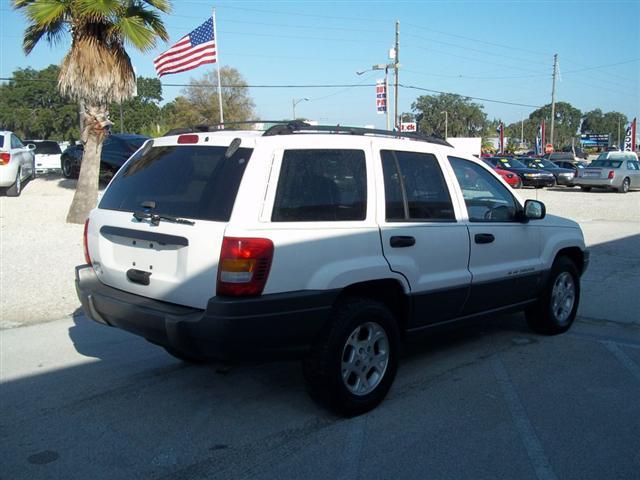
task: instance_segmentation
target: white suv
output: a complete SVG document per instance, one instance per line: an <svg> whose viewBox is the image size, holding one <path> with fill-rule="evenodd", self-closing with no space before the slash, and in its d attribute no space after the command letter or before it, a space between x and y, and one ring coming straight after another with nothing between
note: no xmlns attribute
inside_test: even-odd
<svg viewBox="0 0 640 480"><path fill-rule="evenodd" d="M545 214L544 204L530 200L523 204L497 174L475 158L460 153L441 140L392 132L294 123L276 126L266 131L194 131L147 141L116 174L85 226L86 264L76 268L76 287L86 315L98 322L139 334L184 361L296 355L303 358L304 373L311 395L336 411L352 416L373 408L383 399L395 378L401 341L413 334L447 323L498 312L525 310L532 329L549 335L566 331L575 318L580 292L580 277L589 262L582 233L576 222Z"/></svg>

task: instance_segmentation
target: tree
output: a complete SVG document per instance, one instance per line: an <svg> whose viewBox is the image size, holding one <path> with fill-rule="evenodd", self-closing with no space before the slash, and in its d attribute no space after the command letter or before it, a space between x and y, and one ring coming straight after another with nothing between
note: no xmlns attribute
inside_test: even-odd
<svg viewBox="0 0 640 480"><path fill-rule="evenodd" d="M71 35L71 47L62 62L58 79L58 87L63 95L83 104L84 130L80 133L85 146L77 187L67 217L67 223L83 223L97 201L99 170L99 164L103 141L111 124L107 107L111 102L121 103L132 97L135 91L135 74L129 57L125 49L125 44L142 51L148 51L154 47L158 38L168 41L168 35L157 11L166 12L170 11L170 2L166 0L13 0L13 8L23 11L29 24L23 36L23 48L27 56L44 37L50 43L58 42L67 32Z"/></svg>
<svg viewBox="0 0 640 480"><path fill-rule="evenodd" d="M596 109L584 114L582 124L580 129L581 133L585 134L589 133L594 134L609 134L611 143L619 144L623 139L624 130L628 120L625 114L618 112L608 112L603 114L602 109Z"/></svg>
<svg viewBox="0 0 640 480"><path fill-rule="evenodd" d="M197 124L210 124L219 123L220 119L219 113L217 87L217 72L211 71L199 79L191 79L190 86L183 90L183 96L175 98L172 106L167 108L167 112L173 112L173 117L169 122L172 127L182 127ZM248 90L246 82L240 73L233 67L222 67L220 71L221 82L223 86L222 91L222 99L224 118L225 123L251 120L254 115L254 104Z"/></svg>
<svg viewBox="0 0 640 480"><path fill-rule="evenodd" d="M561 146L569 144L575 138L580 127L582 115L580 110L565 102L557 102L555 106L554 146ZM538 125L543 119L546 123L547 141L550 141L551 111L551 103L536 110L529 115L529 119L532 120L534 125Z"/></svg>
<svg viewBox="0 0 640 480"><path fill-rule="evenodd" d="M130 133L134 133L150 135L157 134L160 121L160 115L161 109L159 104L162 100L162 88L160 80L156 78L137 77L137 89L136 96L119 104L112 104L109 111L116 112L115 130ZM123 124L121 129L119 114L121 108Z"/></svg>
<svg viewBox="0 0 640 480"><path fill-rule="evenodd" d="M57 80L60 69L54 64L40 71L29 68L15 70L10 81L0 86L0 125L9 130L14 131L24 139L39 139L74 140L79 138L78 117L78 109L77 104L70 102L62 97L56 87Z"/></svg>
<svg viewBox="0 0 640 480"><path fill-rule="evenodd" d="M482 105L472 102L470 98L444 93L437 95L427 95L418 97L411 107L416 116L419 131L427 134L441 137L445 137L445 110L448 122L447 131L449 137L474 137L481 136L486 122L486 117Z"/></svg>

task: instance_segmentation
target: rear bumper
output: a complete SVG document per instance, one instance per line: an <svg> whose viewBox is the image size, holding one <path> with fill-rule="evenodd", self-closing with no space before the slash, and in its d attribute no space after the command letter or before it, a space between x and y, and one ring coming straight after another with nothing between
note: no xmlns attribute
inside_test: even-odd
<svg viewBox="0 0 640 480"><path fill-rule="evenodd" d="M606 188L615 188L620 186L622 182L615 179L592 178L576 177L574 180L574 185L581 186L599 187Z"/></svg>
<svg viewBox="0 0 640 480"><path fill-rule="evenodd" d="M172 304L136 295L104 285L98 279L89 264L76 267L76 290L86 315L97 322L131 332L159 345L168 346L183 353L230 361L261 358L283 358L296 357L305 353L314 342L329 317L333 302L340 291L303 291L241 299L215 297L210 299L205 310Z"/></svg>
<svg viewBox="0 0 640 480"><path fill-rule="evenodd" d="M18 163L14 161L13 163L11 162L6 165L0 165L0 187L9 187L15 183L17 175L18 167Z"/></svg>

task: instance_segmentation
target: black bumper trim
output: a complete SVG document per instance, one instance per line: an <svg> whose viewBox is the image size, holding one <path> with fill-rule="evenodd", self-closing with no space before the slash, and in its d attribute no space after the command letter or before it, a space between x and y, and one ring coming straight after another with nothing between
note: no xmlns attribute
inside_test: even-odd
<svg viewBox="0 0 640 480"><path fill-rule="evenodd" d="M248 298L215 297L210 299L205 310L168 303L132 294L103 284L89 265L76 266L76 290L86 315L97 322L122 329L141 336L156 344L167 346L185 353L230 361L250 358L281 357L299 356L308 350L326 323L339 290L321 291L302 291Z"/></svg>

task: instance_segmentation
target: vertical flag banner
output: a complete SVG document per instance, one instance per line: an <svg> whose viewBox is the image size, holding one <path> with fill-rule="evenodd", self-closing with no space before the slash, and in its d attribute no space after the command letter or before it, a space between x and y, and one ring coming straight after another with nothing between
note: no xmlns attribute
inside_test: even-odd
<svg viewBox="0 0 640 480"><path fill-rule="evenodd" d="M496 130L496 131L499 135L499 154L504 154L504 124L501 122Z"/></svg>
<svg viewBox="0 0 640 480"><path fill-rule="evenodd" d="M204 64L217 63L216 39L214 37L214 29L213 18L211 18L182 38L168 50L157 57L154 61L154 66L159 77L164 75L187 71Z"/></svg>
<svg viewBox="0 0 640 480"><path fill-rule="evenodd" d="M542 122L539 126L535 140L535 145L534 152L535 150L535 155L542 155L543 147L543 141L542 137L543 131L543 127Z"/></svg>
<svg viewBox="0 0 640 480"><path fill-rule="evenodd" d="M624 144L623 151L628 151L632 152L635 151L636 144L637 122L637 118L634 118L633 121L628 124L625 131Z"/></svg>
<svg viewBox="0 0 640 480"><path fill-rule="evenodd" d="M383 114L387 112L387 94L386 85L384 80L376 80L376 109L378 114Z"/></svg>
<svg viewBox="0 0 640 480"><path fill-rule="evenodd" d="M545 122L543 119L541 122L541 143L543 147L546 143L546 127Z"/></svg>

